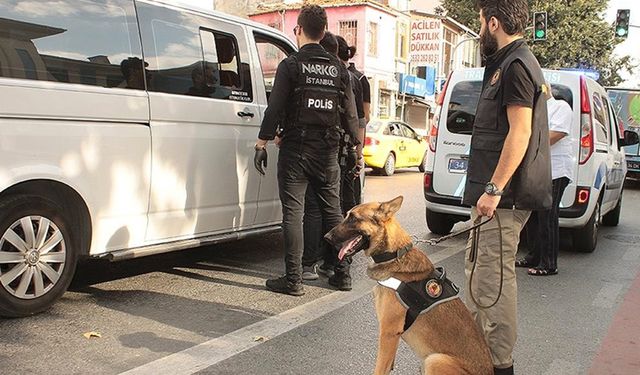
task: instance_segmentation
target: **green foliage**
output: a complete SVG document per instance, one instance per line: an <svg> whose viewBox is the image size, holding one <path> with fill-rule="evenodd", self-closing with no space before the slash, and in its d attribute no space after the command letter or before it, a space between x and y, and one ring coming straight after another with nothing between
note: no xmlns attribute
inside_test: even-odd
<svg viewBox="0 0 640 375"><path fill-rule="evenodd" d="M547 41L532 43L533 36L530 30L525 36L529 39L532 50L538 59L542 67L551 69L564 68L585 68L598 70L601 75L599 82L606 86L615 86L622 82L619 72L626 70L630 72L635 68L630 57L626 56L620 58L613 55L614 47L622 41L615 38L613 26L604 20L603 16L608 6L608 0L529 0L530 11L546 11L548 16L547 35ZM480 30L479 15L475 8L475 0L443 0L443 8L448 16L475 30Z"/></svg>

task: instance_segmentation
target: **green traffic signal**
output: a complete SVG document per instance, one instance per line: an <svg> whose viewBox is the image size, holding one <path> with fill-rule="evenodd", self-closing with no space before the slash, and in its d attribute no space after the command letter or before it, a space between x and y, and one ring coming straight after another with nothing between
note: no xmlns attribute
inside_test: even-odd
<svg viewBox="0 0 640 375"><path fill-rule="evenodd" d="M627 38L629 31L630 9L618 9L617 14L615 26L615 33L616 37L621 38Z"/></svg>
<svg viewBox="0 0 640 375"><path fill-rule="evenodd" d="M534 41L539 41L546 40L547 16L547 12L535 12L533 17L534 25Z"/></svg>

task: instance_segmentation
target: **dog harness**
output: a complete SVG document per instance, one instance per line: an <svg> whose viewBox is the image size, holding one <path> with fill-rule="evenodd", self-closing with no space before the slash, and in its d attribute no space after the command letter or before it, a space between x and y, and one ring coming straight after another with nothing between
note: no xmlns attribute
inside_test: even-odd
<svg viewBox="0 0 640 375"><path fill-rule="evenodd" d="M403 282L395 278L391 278L381 281L377 281L380 285L394 290L399 301L407 310L405 317L404 331L408 330L417 318L420 315L428 312L436 306L445 302L458 298L459 288L452 281L447 278L444 268L438 267L424 280L409 282Z"/></svg>

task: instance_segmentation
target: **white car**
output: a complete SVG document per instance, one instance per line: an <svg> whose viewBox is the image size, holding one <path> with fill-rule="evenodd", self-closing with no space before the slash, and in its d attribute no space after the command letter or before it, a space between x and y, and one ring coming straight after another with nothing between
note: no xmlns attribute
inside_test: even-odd
<svg viewBox="0 0 640 375"><path fill-rule="evenodd" d="M120 260L279 231L282 218L276 178L277 147L269 145L269 167L262 178L253 167L254 145L278 63L296 48L290 40L272 28L222 13L193 10L146 0L60 1L45 13L20 5L18 0L0 2L0 150L0 316L23 316L43 311L65 292L75 271L77 260L83 257L105 257ZM57 11L56 6L72 11Z"/></svg>
<svg viewBox="0 0 640 375"><path fill-rule="evenodd" d="M623 182L627 171L623 146L638 142L637 134L623 131L619 126L605 90L592 79L571 72L543 70L545 78L560 95L555 99L566 100L573 108L573 126L569 138L575 146L572 155L575 165L574 173L561 201L560 227L573 229L573 243L576 250L590 252L596 248L598 227L600 223L613 226L618 224L621 209ZM424 181L424 191L426 202L426 220L430 231L439 234L449 233L456 222L469 218L470 208L461 202L465 186L471 136L476 109L481 89L484 70L480 68L455 71L450 76L438 101L438 105L430 133L430 144Z"/></svg>

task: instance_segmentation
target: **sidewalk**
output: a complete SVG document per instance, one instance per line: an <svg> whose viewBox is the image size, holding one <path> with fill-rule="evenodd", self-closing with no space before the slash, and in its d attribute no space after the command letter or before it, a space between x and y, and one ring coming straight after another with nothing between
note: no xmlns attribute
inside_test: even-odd
<svg viewBox="0 0 640 375"><path fill-rule="evenodd" d="M627 293L621 306L615 315L611 325L592 364L589 374L596 375L631 375L640 374L640 317L638 314L640 311L640 273L638 273Z"/></svg>

